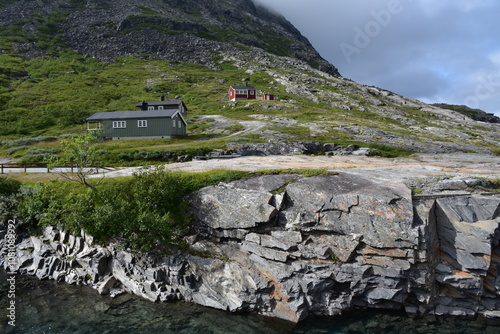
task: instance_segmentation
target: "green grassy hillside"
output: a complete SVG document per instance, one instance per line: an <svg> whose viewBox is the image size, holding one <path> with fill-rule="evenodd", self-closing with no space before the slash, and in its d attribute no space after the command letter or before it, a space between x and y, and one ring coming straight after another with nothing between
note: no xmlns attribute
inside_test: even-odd
<svg viewBox="0 0 500 334"><path fill-rule="evenodd" d="M169 145L212 149L225 146L227 140L213 140L218 137L223 137L242 129L239 125L228 126L218 135L211 134L211 121L201 119L197 116L221 114L231 120L247 120L249 114L260 113L263 106L272 107L266 110L267 115L283 115L302 122L315 122L328 115L335 118L339 110L322 103L316 103L286 92L286 87L276 83L266 71L260 71L249 74L227 62L221 63L218 71L199 65L168 62L147 57L121 58L112 63L103 63L93 59L84 58L70 51L66 51L56 58L40 58L26 61L16 55L0 54L0 72L2 76L0 99L0 135L3 142L3 155L18 157L45 149L51 149L57 146L57 138L81 132L85 129L83 119L97 111L134 110L137 103L144 100L159 100L161 96L171 99L183 99L189 109L189 137L171 140L145 140L103 144L106 149L126 152L142 147L146 149ZM253 100L250 106L245 100L235 104L227 102L227 92L230 85L241 84L242 80L247 80L252 84L278 96L282 100L295 99L293 106L286 102ZM284 133L288 133L304 141L312 138L309 129L299 125L278 129ZM315 139L320 141L347 140L349 136L338 131L332 131ZM230 141L254 141L258 138L251 134L245 138L231 138ZM201 144L196 140L208 137L212 139L211 143ZM26 141L16 139L28 137L35 138L26 145Z"/></svg>
<svg viewBox="0 0 500 334"><path fill-rule="evenodd" d="M344 145L355 144L371 147L391 156L407 154L408 150L395 148L383 143L377 144L377 137L372 136L373 142L362 142L355 137L361 130L351 133L345 130L345 125L379 131L387 131L404 136L418 132L412 124L431 127L439 120L438 116L423 111L418 107L397 105L389 99L378 97L384 104L411 119L412 123L395 121L394 115L383 113L369 104L354 83L343 81L343 86L310 84L318 99L290 92L288 85L281 83L266 70L248 71L237 67L230 61L219 60L220 69L211 69L202 65L164 61L147 57L121 58L112 63L103 63L91 58L85 58L71 51L65 51L55 58L50 57L25 60L18 56L5 53L0 55L1 88L0 93L0 139L3 144L0 150L0 156L33 160L43 160L49 155L57 153L58 141L67 136L83 132L85 128L83 120L94 112L124 110L134 110L137 103L144 100L159 100L161 96L171 99L183 99L189 110L188 137L169 140L135 140L103 143L103 147L108 163L120 163L141 160L141 156L161 161L170 155L175 156L185 153L205 153L213 149L226 147L227 143L242 143L265 141L259 132L243 132L241 122L256 120L250 116L256 114L278 119L283 118L290 121L285 124L262 120L267 125L264 129L278 133L293 140L313 140L324 143L333 142ZM242 84L242 80L278 97L278 101L263 101L259 100L231 102L226 100L229 85ZM223 115L229 123L215 131L214 119L201 117L205 115ZM277 69L281 77L296 76L297 70ZM429 140L448 141L453 138L441 138L432 132L425 135ZM347 111L334 101L346 100L352 101ZM312 131L311 124L319 124L322 130L317 133ZM317 78L315 73L302 73L313 79Z"/></svg>
<svg viewBox="0 0 500 334"><path fill-rule="evenodd" d="M460 114L427 105L375 87L368 87L319 70L296 58L279 56L289 54L294 45L270 33L259 41L269 45L268 52L244 44L236 37L228 42L229 48L217 51L211 50L207 66L155 58L145 54L118 58L107 62L91 57L85 57L68 47L64 27L73 11L86 7L72 0L72 8L34 15L26 19L6 26L0 25L0 157L33 161L45 161L59 151L59 142L63 139L85 131L84 119L94 112L134 110L137 103L145 100L182 99L189 109L187 137L168 140L131 140L101 143L102 157L106 163L121 165L168 161L182 155L199 155L234 144L277 141L314 141L345 146L352 144L372 148L372 153L388 156L408 155L414 152L500 152L498 129L491 125L466 119ZM245 82L257 87L260 93L273 93L279 98L275 101L260 100L229 102L226 96L230 85L241 85ZM211 26L209 40L221 40L225 34ZM134 20L154 14L143 8L140 16L133 16ZM0 7L15 2L0 1ZM128 27L128 18L119 26ZM182 14L194 20L195 14ZM278 26L288 27L283 20ZM98 25L85 28L95 30ZM243 15L237 11L233 15Z"/></svg>

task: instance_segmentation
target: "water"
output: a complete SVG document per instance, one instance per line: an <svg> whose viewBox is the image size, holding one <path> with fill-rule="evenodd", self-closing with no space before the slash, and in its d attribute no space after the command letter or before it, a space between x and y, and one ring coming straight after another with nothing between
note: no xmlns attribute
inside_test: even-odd
<svg viewBox="0 0 500 334"><path fill-rule="evenodd" d="M234 315L221 311L186 303L152 303L130 295L123 295L113 299L98 295L96 291L86 286L77 286L51 281L41 281L27 276L16 276L15 327L8 325L7 308L12 298L8 298L9 286L6 273L0 271L0 333L20 333L24 334L47 333L69 333L73 334L96 333L110 334L115 333L125 334L140 333L235 334L264 334L295 333L300 334L361 333L439 333L496 334L500 333L500 323L493 324L483 320L474 321L452 318L424 319L411 319L400 314L370 312L334 319L312 318L296 326L287 322L250 315Z"/></svg>

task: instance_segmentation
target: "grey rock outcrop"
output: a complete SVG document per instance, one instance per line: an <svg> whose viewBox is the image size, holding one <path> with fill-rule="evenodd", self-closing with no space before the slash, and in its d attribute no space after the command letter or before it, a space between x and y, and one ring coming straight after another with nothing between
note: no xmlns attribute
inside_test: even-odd
<svg viewBox="0 0 500 334"><path fill-rule="evenodd" d="M483 315L489 318L498 318L500 308L500 201L500 197L472 194L456 196L428 196L414 197L407 187L397 182L373 180L347 173L328 176L272 175L246 179L201 189L190 196L193 219L191 230L185 237L188 249L173 249L170 255L135 254L111 245L104 247L97 245L88 234L76 237L49 227L41 236L20 236L16 245L16 265L7 269L41 278L94 286L100 293L114 295L130 292L156 302L183 300L233 312L252 312L297 322L310 315L338 315L350 310L362 308L405 309L410 315ZM1 263L5 269L9 266L3 253Z"/></svg>
<svg viewBox="0 0 500 334"><path fill-rule="evenodd" d="M263 152L269 155L274 155L313 154L324 154L328 156L341 155L369 155L371 149L365 148L360 148L354 145L349 145L345 147L331 143L321 144L317 142L307 141L290 141L286 142L278 142L262 143L238 145L232 144L228 145L232 152L240 154L245 154L245 152Z"/></svg>
<svg viewBox="0 0 500 334"><path fill-rule="evenodd" d="M239 49L235 44L275 53L284 53L288 56L302 60L325 72L338 75L337 69L321 57L306 38L288 20L249 0L217 0L197 1L193 0L145 1L130 0L124 1L109 0L105 1L93 0L82 2L63 0L56 0L48 2L20 0L0 3L0 26L10 26L23 23L23 30L37 36L43 33L35 27L41 20L50 18L52 33L55 29L62 34L61 40L68 46L86 57L93 57L107 61L113 61L118 57L142 55L169 60L198 63L212 67L217 67L213 52L235 53ZM46 55L45 51L35 41L18 45L17 50L25 56L31 58ZM231 39L227 41L227 31L231 31Z"/></svg>

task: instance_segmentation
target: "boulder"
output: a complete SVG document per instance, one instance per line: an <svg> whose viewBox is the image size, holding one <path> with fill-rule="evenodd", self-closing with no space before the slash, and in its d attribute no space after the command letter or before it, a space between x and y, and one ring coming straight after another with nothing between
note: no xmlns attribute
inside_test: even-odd
<svg viewBox="0 0 500 334"><path fill-rule="evenodd" d="M114 286L116 282L116 278L113 276L109 276L97 285L97 290L99 294L104 295L109 293L110 289Z"/></svg>
<svg viewBox="0 0 500 334"><path fill-rule="evenodd" d="M256 191L240 189L221 185L201 189L191 196L190 202L192 206L197 208L194 212L196 224L202 228L217 229L242 229L255 227L262 223L270 222L275 216L277 212L276 208L269 204L273 195L268 192Z"/></svg>

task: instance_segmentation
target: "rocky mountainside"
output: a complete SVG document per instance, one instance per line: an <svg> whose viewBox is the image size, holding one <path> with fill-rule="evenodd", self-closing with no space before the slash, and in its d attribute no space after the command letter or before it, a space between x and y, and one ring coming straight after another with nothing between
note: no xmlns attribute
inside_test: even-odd
<svg viewBox="0 0 500 334"><path fill-rule="evenodd" d="M56 135L67 134L67 127L78 125L81 132L82 119L97 111L127 110L139 101L157 99L161 95L171 99L183 99L190 111L188 134L193 140L193 146L199 147L200 138L209 146L210 140L217 139L217 149L224 145L234 151L255 149L273 152L271 148L247 146L256 143L314 141L325 147L354 145L371 149L371 154L394 156L415 152L442 153L458 152L499 153L500 125L472 118L462 113L401 96L381 88L367 86L341 77L334 66L326 62L291 23L248 0L229 1L159 0L136 1L92 0L83 2L67 0L11 1L3 0L0 6L0 135L31 136L57 128ZM278 98L274 101L259 100L231 102L227 100L228 87L244 82L257 86L258 94L273 93ZM24 152L28 147L10 148L10 152ZM320 149L317 153L332 151Z"/></svg>
<svg viewBox="0 0 500 334"><path fill-rule="evenodd" d="M433 104L433 105L440 108L453 110L461 113L473 119L484 122L495 123L500 123L500 118L491 113L488 113L484 111L479 109L475 109L468 107L464 105L453 105L441 103Z"/></svg>
<svg viewBox="0 0 500 334"><path fill-rule="evenodd" d="M121 1L113 0L95 0L85 1L55 0L47 1L21 0L21 1L0 1L0 26L21 25L24 32L32 34L32 41L18 44L18 51L29 58L46 55L44 48L37 40L37 35L49 32L58 36L63 43L85 56L109 61L121 56L144 54L163 59L199 63L209 66L216 66L213 57L215 52L257 47L277 55L285 55L304 60L315 67L333 74L338 74L336 68L323 59L300 32L286 19L254 4L252 0L208 0L204 1L188 0L148 0L144 1L132 0ZM44 31L37 28L37 24L45 20L50 20L49 28Z"/></svg>

